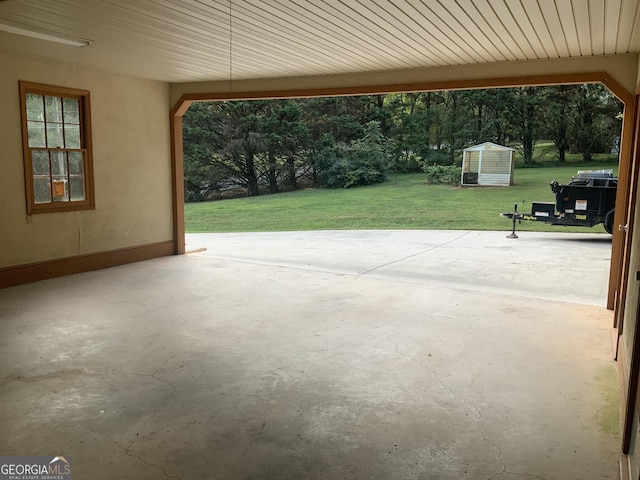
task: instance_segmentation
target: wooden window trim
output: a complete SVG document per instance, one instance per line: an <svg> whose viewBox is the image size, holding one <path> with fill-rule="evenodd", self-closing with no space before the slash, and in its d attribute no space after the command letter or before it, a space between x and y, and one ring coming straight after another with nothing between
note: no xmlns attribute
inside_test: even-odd
<svg viewBox="0 0 640 480"><path fill-rule="evenodd" d="M92 135L91 124L90 92L86 90L36 83L19 81L21 112L21 119L26 202L27 215L95 209L95 199L93 173ZM85 199L65 202L35 203L31 151L37 149L29 147L29 139L27 121L26 98L27 94L33 94L72 98L78 98L80 107L81 149L84 153L84 175Z"/></svg>

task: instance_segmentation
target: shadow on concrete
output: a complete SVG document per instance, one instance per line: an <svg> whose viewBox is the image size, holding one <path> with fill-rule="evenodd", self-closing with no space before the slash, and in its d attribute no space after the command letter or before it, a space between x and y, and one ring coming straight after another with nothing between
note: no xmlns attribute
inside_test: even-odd
<svg viewBox="0 0 640 480"><path fill-rule="evenodd" d="M547 238L541 238L540 241L547 242L558 242L573 243L596 244L612 244L612 236L603 234L599 236L580 237L576 235L575 239L570 236L557 237Z"/></svg>

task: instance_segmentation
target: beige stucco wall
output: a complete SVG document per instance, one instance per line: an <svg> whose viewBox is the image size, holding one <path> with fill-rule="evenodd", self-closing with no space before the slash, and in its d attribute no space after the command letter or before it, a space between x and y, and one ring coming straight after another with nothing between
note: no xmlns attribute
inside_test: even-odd
<svg viewBox="0 0 640 480"><path fill-rule="evenodd" d="M117 76L73 66L17 57L0 53L0 226L0 267L24 264L172 240L172 213L169 120L169 86L163 83ZM18 80L30 81L90 90L93 137L96 210L26 216Z"/></svg>
<svg viewBox="0 0 640 480"><path fill-rule="evenodd" d="M601 56L493 63L407 70L307 77L271 78L256 80L240 80L236 81L180 83L171 85L171 104L175 105L183 94L204 93L254 92L265 91L298 90L355 87L383 85L398 85L414 83L460 81L479 81L486 79L527 76L573 74L595 72L607 72L629 92L634 92L638 81L638 54Z"/></svg>

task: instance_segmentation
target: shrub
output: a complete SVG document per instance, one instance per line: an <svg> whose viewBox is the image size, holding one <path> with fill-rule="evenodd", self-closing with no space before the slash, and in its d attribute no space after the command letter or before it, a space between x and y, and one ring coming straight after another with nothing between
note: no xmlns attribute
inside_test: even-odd
<svg viewBox="0 0 640 480"><path fill-rule="evenodd" d="M390 162L391 168L395 173L418 173L423 171L424 163L420 156L413 152L407 151L402 151L404 152L397 153L392 157Z"/></svg>
<svg viewBox="0 0 640 480"><path fill-rule="evenodd" d="M427 177L427 183L434 184L439 184L456 185L460 183L462 170L461 167L453 165L429 165L424 167L424 171Z"/></svg>
<svg viewBox="0 0 640 480"><path fill-rule="evenodd" d="M365 136L361 139L352 142L348 145L342 143L326 146L319 155L320 175L326 186L330 188L346 188L383 182L387 177L389 163L383 137L380 133L379 122L370 122L365 128Z"/></svg>
<svg viewBox="0 0 640 480"><path fill-rule="evenodd" d="M347 188L355 186L366 185L383 182L387 178L388 164L383 156L371 151L363 150L349 146L342 146L342 148L338 147L338 158L330 167L323 171L321 175L326 186L330 188Z"/></svg>

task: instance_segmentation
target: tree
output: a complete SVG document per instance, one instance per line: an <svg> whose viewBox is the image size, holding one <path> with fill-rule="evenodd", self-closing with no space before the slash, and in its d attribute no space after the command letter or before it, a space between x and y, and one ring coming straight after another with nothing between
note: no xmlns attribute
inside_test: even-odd
<svg viewBox="0 0 640 480"><path fill-rule="evenodd" d="M535 141L550 138L558 149L560 162L564 162L566 151L581 153L587 162L595 152L609 151L615 143L620 131L619 113L622 106L600 85L570 86L431 92L277 100L195 103L184 116L184 151L186 196L188 200L201 200L211 198L224 189L240 185L250 196L300 188L299 179L311 177L315 185L338 186L362 185L383 180L391 164L399 171L421 171L424 166L458 165L463 147L488 141L520 148L526 164L532 164Z"/></svg>
<svg viewBox="0 0 640 480"><path fill-rule="evenodd" d="M323 168L321 174L326 186L333 188L346 188L355 186L366 185L383 182L387 177L389 166L385 138L382 134L379 122L373 121L366 124L363 137L353 141L349 144L339 143L328 144L323 151Z"/></svg>
<svg viewBox="0 0 640 480"><path fill-rule="evenodd" d="M187 201L200 201L208 198L219 186L218 182L224 179L226 172L222 169L217 168L213 160L220 147L217 130L219 122L218 111L209 103L192 103L183 117L183 148L185 187L185 197Z"/></svg>
<svg viewBox="0 0 640 480"><path fill-rule="evenodd" d="M472 136L472 117L470 114L468 100L465 96L464 92L456 91L441 92L439 97L442 102L438 104L437 113L438 111L437 124L443 125L436 140L438 154L443 148L446 153L446 160L443 159L433 163L453 165L463 149L472 143L470 139Z"/></svg>
<svg viewBox="0 0 640 480"><path fill-rule="evenodd" d="M533 164L533 152L535 140L539 138L540 127L541 123L540 118L540 99L538 87L527 86L511 89L511 97L508 93L504 98L508 102L509 108L505 110L505 114L513 132L513 136L520 141L524 163L527 165Z"/></svg>
<svg viewBox="0 0 640 480"><path fill-rule="evenodd" d="M571 114L571 101L574 90L580 87L571 85L562 85L560 86L552 86L545 89L543 93L544 104L545 106L542 113L545 136L552 140L558 151L558 159L559 163L565 163L566 152L569 147L568 130L569 132L569 117Z"/></svg>
<svg viewBox="0 0 640 480"><path fill-rule="evenodd" d="M272 123L272 127L266 134L275 136L274 140L277 146L277 155L282 159L284 166L284 171L285 187L290 190L294 190L298 188L297 181L299 168L304 168L304 155L309 144L310 136L309 128L306 123L302 121L302 108L300 102L292 101L289 100L278 103L274 118L277 121Z"/></svg>
<svg viewBox="0 0 640 480"><path fill-rule="evenodd" d="M391 125L388 135L391 140L389 145L396 171L405 172L414 172L421 171L423 160L431 155L430 133L432 117L430 109L430 92L417 92L387 96L387 110L391 112Z"/></svg>
<svg viewBox="0 0 640 480"><path fill-rule="evenodd" d="M464 101L467 106L466 113L468 120L467 125L468 137L466 144L477 144L489 141L497 142L493 119L502 115L504 111L499 109L495 109L495 93L498 90L469 90L460 92L460 96Z"/></svg>
<svg viewBox="0 0 640 480"><path fill-rule="evenodd" d="M585 84L577 87L573 92L572 100L573 108L569 126L569 145L573 152L581 153L585 162L591 161L593 153L601 153L605 151L610 151L617 133L619 134L620 128L615 120L616 116L621 110L621 105L601 84Z"/></svg>

